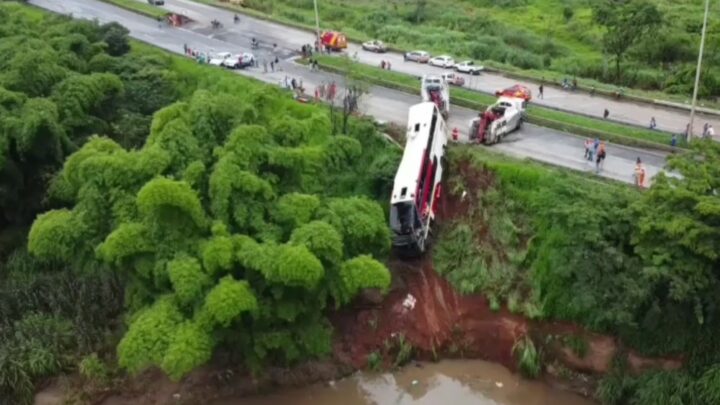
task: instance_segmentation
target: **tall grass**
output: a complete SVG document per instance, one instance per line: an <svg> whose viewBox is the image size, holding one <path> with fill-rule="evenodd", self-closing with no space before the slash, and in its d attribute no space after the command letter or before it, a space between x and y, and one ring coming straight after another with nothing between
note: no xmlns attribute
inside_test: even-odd
<svg viewBox="0 0 720 405"><path fill-rule="evenodd" d="M540 374L542 370L541 356L539 351L535 347L534 343L530 337L526 335L515 342L512 349L513 354L516 358L519 370L523 376L530 378L537 378Z"/></svg>

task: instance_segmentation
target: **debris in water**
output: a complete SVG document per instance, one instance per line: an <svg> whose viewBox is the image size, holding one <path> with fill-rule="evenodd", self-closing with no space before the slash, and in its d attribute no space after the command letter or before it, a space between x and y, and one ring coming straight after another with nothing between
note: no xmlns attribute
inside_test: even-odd
<svg viewBox="0 0 720 405"><path fill-rule="evenodd" d="M413 386L415 386L419 384L419 381L417 380L413 380L412 383Z"/></svg>
<svg viewBox="0 0 720 405"><path fill-rule="evenodd" d="M333 387L335 386L335 382L334 380L330 380L329 382L328 380L328 386Z"/></svg>
<svg viewBox="0 0 720 405"><path fill-rule="evenodd" d="M465 190L464 189L461 197L461 201L464 201L467 195L467 191Z"/></svg>
<svg viewBox="0 0 720 405"><path fill-rule="evenodd" d="M173 393L173 397L175 400L179 400L181 398L181 394L179 393L175 393L174 395Z"/></svg>
<svg viewBox="0 0 720 405"><path fill-rule="evenodd" d="M503 387L503 383L498 381L498 382L495 383L495 384L498 388L502 388Z"/></svg>

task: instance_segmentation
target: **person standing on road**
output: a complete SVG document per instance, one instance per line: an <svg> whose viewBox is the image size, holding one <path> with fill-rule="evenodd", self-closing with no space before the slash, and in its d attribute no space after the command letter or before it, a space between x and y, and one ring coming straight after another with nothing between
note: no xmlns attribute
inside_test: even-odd
<svg viewBox="0 0 720 405"><path fill-rule="evenodd" d="M389 60L388 62L387 60L386 65L387 70L391 70L391 64Z"/></svg>
<svg viewBox="0 0 720 405"><path fill-rule="evenodd" d="M641 160L639 156L636 161L636 164L634 172L635 180L635 184L638 188L642 188L644 187L645 177L646 172Z"/></svg>
<svg viewBox="0 0 720 405"><path fill-rule="evenodd" d="M383 69L385 69L385 61L383 60L382 59L380 65L381 69L385 70Z"/></svg>
<svg viewBox="0 0 720 405"><path fill-rule="evenodd" d="M263 59L263 63L264 73L267 73L268 72L267 65L267 60Z"/></svg>
<svg viewBox="0 0 720 405"><path fill-rule="evenodd" d="M654 130L656 127L657 126L655 117L651 117L650 124L649 123L649 128L652 130Z"/></svg>
<svg viewBox="0 0 720 405"><path fill-rule="evenodd" d="M610 114L608 109L607 108L604 110L603 117L605 119L607 119L608 118Z"/></svg>
<svg viewBox="0 0 720 405"><path fill-rule="evenodd" d="M606 146L604 142L599 143L599 147L596 160L596 173L600 174L599 173L600 171L604 165L604 161L606 157Z"/></svg>
<svg viewBox="0 0 720 405"><path fill-rule="evenodd" d="M584 159L589 160L591 160L591 152L592 142L589 138L587 139L586 139L584 144L585 150Z"/></svg>
<svg viewBox="0 0 720 405"><path fill-rule="evenodd" d="M540 99L544 99L544 85L541 83L539 87L539 97Z"/></svg>
<svg viewBox="0 0 720 405"><path fill-rule="evenodd" d="M275 72L275 66L274 61L271 61L270 63L271 71L274 72Z"/></svg>
<svg viewBox="0 0 720 405"><path fill-rule="evenodd" d="M714 130L712 126L713 125L708 125L708 127L706 133L705 138L708 139L712 140L715 134Z"/></svg>

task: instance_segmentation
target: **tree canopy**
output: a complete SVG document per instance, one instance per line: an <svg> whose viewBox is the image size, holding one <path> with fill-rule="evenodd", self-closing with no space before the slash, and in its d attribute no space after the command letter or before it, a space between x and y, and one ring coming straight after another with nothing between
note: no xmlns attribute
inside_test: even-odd
<svg viewBox="0 0 720 405"><path fill-rule="evenodd" d="M253 370L270 361L284 363L329 353L331 332L322 312L328 304L345 305L365 288L388 290L391 274L379 260L389 251L390 236L382 206L368 197L381 179L366 174L377 160L387 160L384 144L361 122L351 122L348 136L332 135L326 111L297 105L277 90L253 91L257 85L223 79L216 88L230 88L225 92L198 90L189 98L166 107L155 113L147 141L140 149L128 150L109 137L92 137L68 158L52 182L51 195L68 206L41 214L32 226L28 242L29 251L39 259L108 266L129 276L127 304L131 310L129 327L118 348L119 363L133 373L155 365L176 380L208 360L217 346L239 353ZM85 114L88 107L68 101L72 115ZM344 172L354 172L354 181L337 182ZM285 111L281 126L276 122L277 111ZM329 163L337 169L324 172ZM89 75L88 80L105 77Z"/></svg>

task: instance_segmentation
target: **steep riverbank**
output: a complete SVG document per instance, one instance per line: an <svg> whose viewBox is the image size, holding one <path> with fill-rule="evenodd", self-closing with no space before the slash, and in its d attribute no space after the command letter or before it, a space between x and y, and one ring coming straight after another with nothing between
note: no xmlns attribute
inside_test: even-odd
<svg viewBox="0 0 720 405"><path fill-rule="evenodd" d="M392 369L413 359L431 361L449 358L478 359L499 364L513 370L518 368L513 350L519 340L530 339L541 353L544 381L588 397L593 395L597 378L607 372L619 351L627 355L629 370L639 372L652 368L671 369L681 367L681 359L648 359L629 351L614 337L591 333L571 323L533 321L502 308L494 310L487 299L480 295L462 295L433 269L432 255L419 260L411 261L392 258L389 262L394 281L390 293L383 298L367 294L352 305L329 315L335 329L333 356L329 360L309 362L293 368L272 368L262 376L252 377L233 360L219 354L211 365L195 372L179 383L172 383L160 372L150 371L125 382L115 390L104 391L97 396L95 403L114 404L143 404L190 403L213 400L228 401L254 394L336 380L357 370L370 369ZM451 193L446 193L442 202L441 223L464 217L470 206L469 201ZM487 174L465 168L463 175L471 189L476 190L488 186L492 180ZM483 224L474 224L477 228L480 233Z"/></svg>

